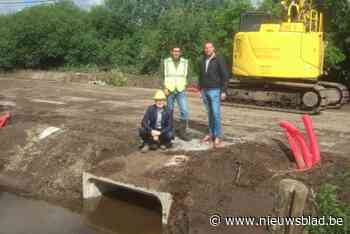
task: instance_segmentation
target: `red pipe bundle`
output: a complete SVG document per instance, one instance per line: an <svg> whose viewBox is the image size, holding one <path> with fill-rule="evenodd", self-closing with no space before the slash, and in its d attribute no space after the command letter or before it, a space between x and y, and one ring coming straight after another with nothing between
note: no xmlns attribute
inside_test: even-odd
<svg viewBox="0 0 350 234"><path fill-rule="evenodd" d="M281 121L279 125L284 129L289 143L295 159L298 169L308 169L312 167L320 161L320 154L316 134L314 133L312 121L309 115L304 115L303 118L304 125L308 135L309 143L307 143L303 134L292 124L287 121Z"/></svg>

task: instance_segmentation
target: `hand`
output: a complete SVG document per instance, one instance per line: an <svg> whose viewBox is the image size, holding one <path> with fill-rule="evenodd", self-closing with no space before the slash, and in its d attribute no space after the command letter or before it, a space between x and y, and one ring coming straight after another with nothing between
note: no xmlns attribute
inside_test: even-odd
<svg viewBox="0 0 350 234"><path fill-rule="evenodd" d="M159 141L159 136L153 136L153 140L155 141Z"/></svg>
<svg viewBox="0 0 350 234"><path fill-rule="evenodd" d="M227 96L225 92L222 92L221 95L221 100L224 101L225 100Z"/></svg>
<svg viewBox="0 0 350 234"><path fill-rule="evenodd" d="M154 130L152 130L151 133L152 136L155 137L159 137L161 135L160 131Z"/></svg>
<svg viewBox="0 0 350 234"><path fill-rule="evenodd" d="M170 91L169 90L165 88L163 91L166 96L169 96L170 95Z"/></svg>

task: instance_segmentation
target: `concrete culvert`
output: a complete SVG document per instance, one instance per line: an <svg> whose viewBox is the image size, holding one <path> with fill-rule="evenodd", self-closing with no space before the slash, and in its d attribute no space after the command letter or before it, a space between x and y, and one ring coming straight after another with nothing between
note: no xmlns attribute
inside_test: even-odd
<svg viewBox="0 0 350 234"><path fill-rule="evenodd" d="M102 200L112 196L116 199L121 200L124 204L129 203L131 207L142 207L142 209L147 209L154 213L156 212L159 216L159 223L165 226L168 222L169 214L173 199L171 194L157 191L153 189L141 187L131 184L124 183L103 177L99 177L88 173L83 173L83 187L84 211L87 215L87 217L91 217L94 213L98 212L100 206L104 204ZM114 219L116 225L120 220L119 226L123 226L125 222L132 224L133 221L135 226L140 226L135 224L135 220L131 216L126 222L126 217L124 217L126 208L124 206L117 215L122 220ZM91 221L87 220L89 224L94 225ZM103 210L104 214L106 206L104 206ZM141 220L140 225L143 223ZM92 219L96 221L96 218Z"/></svg>

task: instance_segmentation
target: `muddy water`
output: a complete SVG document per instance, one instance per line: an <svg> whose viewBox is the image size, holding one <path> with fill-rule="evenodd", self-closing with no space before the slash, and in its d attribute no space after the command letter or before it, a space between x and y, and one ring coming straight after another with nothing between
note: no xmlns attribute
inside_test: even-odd
<svg viewBox="0 0 350 234"><path fill-rule="evenodd" d="M162 234L161 215L161 206L159 202L152 198L140 194L130 193L129 191L121 190L117 190L117 191L104 195L99 201L95 209L91 212L85 211L84 215L86 223L90 226L103 231L108 231L108 233L127 234Z"/></svg>
<svg viewBox="0 0 350 234"><path fill-rule="evenodd" d="M161 234L161 217L158 209L151 209L141 204L131 204L125 200L117 200L114 195L109 194L101 198L95 211L87 213L75 213L67 209L63 208L41 201L37 201L24 198L0 191L0 234Z"/></svg>

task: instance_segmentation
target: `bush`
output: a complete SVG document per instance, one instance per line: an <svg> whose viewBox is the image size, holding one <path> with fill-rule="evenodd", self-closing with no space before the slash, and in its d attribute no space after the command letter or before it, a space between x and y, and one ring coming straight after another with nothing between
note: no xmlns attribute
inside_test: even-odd
<svg viewBox="0 0 350 234"><path fill-rule="evenodd" d="M91 63L96 63L100 43L98 42L96 33L86 22L87 13L83 11L70 2L66 1L53 5L42 5L24 9L16 14L3 17L0 20L5 22L0 29L2 36L0 43L0 50L5 55L0 62L0 68L44 68L57 67L65 65L83 65Z"/></svg>
<svg viewBox="0 0 350 234"><path fill-rule="evenodd" d="M128 79L121 71L117 69L114 69L110 71L104 79L106 82L108 84L113 86L122 87L127 85Z"/></svg>
<svg viewBox="0 0 350 234"><path fill-rule="evenodd" d="M312 234L346 234L350 233L350 209L349 205L341 202L337 199L337 195L338 187L328 184L326 184L321 187L319 192L316 197L316 202L318 207L317 217L326 217L326 221L329 216L336 218L343 218L343 225L333 226L310 226L306 229Z"/></svg>

